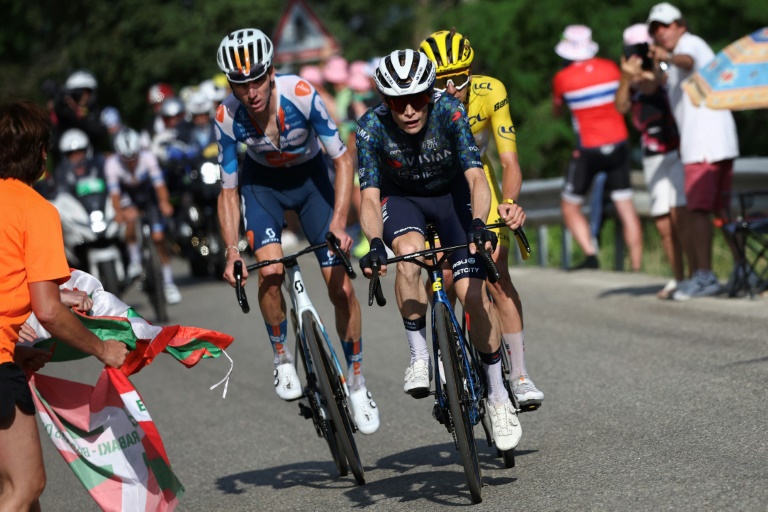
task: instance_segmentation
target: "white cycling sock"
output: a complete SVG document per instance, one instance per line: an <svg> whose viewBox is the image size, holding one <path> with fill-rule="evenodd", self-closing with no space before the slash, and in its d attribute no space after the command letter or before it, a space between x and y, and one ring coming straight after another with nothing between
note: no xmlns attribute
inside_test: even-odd
<svg viewBox="0 0 768 512"><path fill-rule="evenodd" d="M527 371L525 365L524 330L517 333L502 334L502 339L509 355L511 364L510 375L510 380L513 382L523 376L527 376Z"/></svg>
<svg viewBox="0 0 768 512"><path fill-rule="evenodd" d="M406 333L410 348L411 356L410 365L417 360L422 360L429 361L429 353L426 338L426 317L421 317L415 320L402 319L406 328Z"/></svg>
<svg viewBox="0 0 768 512"><path fill-rule="evenodd" d="M483 362L483 367L486 374L486 379L488 383L488 399L491 405L503 405L509 400L509 396L503 382L502 373L502 365L500 360L496 363L490 365Z"/></svg>
<svg viewBox="0 0 768 512"><path fill-rule="evenodd" d="M140 247L138 243L130 243L127 248L128 248L129 257L130 263L137 264L141 264L141 251Z"/></svg>
<svg viewBox="0 0 768 512"><path fill-rule="evenodd" d="M166 265L162 265L162 272L164 283L165 284L172 284L173 282L173 277L172 268L170 264Z"/></svg>

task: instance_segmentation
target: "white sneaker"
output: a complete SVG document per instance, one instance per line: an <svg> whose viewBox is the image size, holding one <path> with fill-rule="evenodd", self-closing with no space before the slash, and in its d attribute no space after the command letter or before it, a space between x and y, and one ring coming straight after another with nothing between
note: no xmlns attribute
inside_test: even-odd
<svg viewBox="0 0 768 512"><path fill-rule="evenodd" d="M287 401L296 400L302 396L302 387L294 366L290 363L285 363L277 366L274 371L274 384L277 395L282 399Z"/></svg>
<svg viewBox="0 0 768 512"><path fill-rule="evenodd" d="M505 404L497 405L488 404L488 412L491 422L494 441L498 450L505 451L515 448L521 439L522 433L522 429L516 412L512 405L512 401L508 399Z"/></svg>
<svg viewBox="0 0 768 512"><path fill-rule="evenodd" d="M126 272L126 277L125 279L127 283L131 283L134 280L141 276L143 272L143 268L141 262L133 262L128 265Z"/></svg>
<svg viewBox="0 0 768 512"><path fill-rule="evenodd" d="M513 382L512 383L512 390L521 408L541 404L544 398L544 394L536 388L532 380L526 376L522 376Z"/></svg>
<svg viewBox="0 0 768 512"><path fill-rule="evenodd" d="M349 399L349 403L353 413L355 422L359 431L363 434L371 434L377 431L380 425L379 411L370 393L364 386L350 393Z"/></svg>
<svg viewBox="0 0 768 512"><path fill-rule="evenodd" d="M680 284L673 296L673 300L678 301L688 300L693 298L717 295L721 292L721 287L717 278L712 271L707 271L697 270L694 274L693 278Z"/></svg>
<svg viewBox="0 0 768 512"><path fill-rule="evenodd" d="M405 371L404 384L404 392L416 398L423 398L428 396L430 390L431 374L430 362L427 360L416 359Z"/></svg>
<svg viewBox="0 0 768 512"><path fill-rule="evenodd" d="M165 283L164 286L164 292L167 304L175 304L180 303L182 299L181 294L177 286L173 283Z"/></svg>

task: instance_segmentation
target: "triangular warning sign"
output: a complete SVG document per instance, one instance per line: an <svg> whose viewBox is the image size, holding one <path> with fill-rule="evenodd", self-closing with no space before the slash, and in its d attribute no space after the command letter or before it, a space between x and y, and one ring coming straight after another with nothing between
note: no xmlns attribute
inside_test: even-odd
<svg viewBox="0 0 768 512"><path fill-rule="evenodd" d="M323 59L339 52L341 47L338 42L324 26L318 17L304 0L288 0L272 40L275 46L275 54L274 63L279 64L293 62L302 62Z"/></svg>

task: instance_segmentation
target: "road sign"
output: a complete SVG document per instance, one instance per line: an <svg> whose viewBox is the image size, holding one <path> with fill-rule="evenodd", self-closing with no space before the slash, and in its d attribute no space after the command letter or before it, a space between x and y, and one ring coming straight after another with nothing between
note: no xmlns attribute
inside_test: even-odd
<svg viewBox="0 0 768 512"><path fill-rule="evenodd" d="M339 52L341 48L339 43L324 26L318 17L304 0L288 0L272 40L275 46L275 64L321 60Z"/></svg>

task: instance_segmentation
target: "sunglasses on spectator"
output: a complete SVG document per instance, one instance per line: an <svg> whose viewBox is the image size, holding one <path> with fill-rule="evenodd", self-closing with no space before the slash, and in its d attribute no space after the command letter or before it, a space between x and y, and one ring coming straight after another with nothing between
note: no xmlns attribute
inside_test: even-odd
<svg viewBox="0 0 768 512"><path fill-rule="evenodd" d="M401 96L391 96L386 98L386 103L389 108L397 113L403 114L409 104L415 111L420 111L430 102L432 97L430 93L426 92L419 93Z"/></svg>
<svg viewBox="0 0 768 512"><path fill-rule="evenodd" d="M445 92L449 84L459 91L463 89L469 85L471 75L469 74L469 70L465 70L465 71L458 73L447 75L438 76L435 81L434 88L440 92Z"/></svg>

